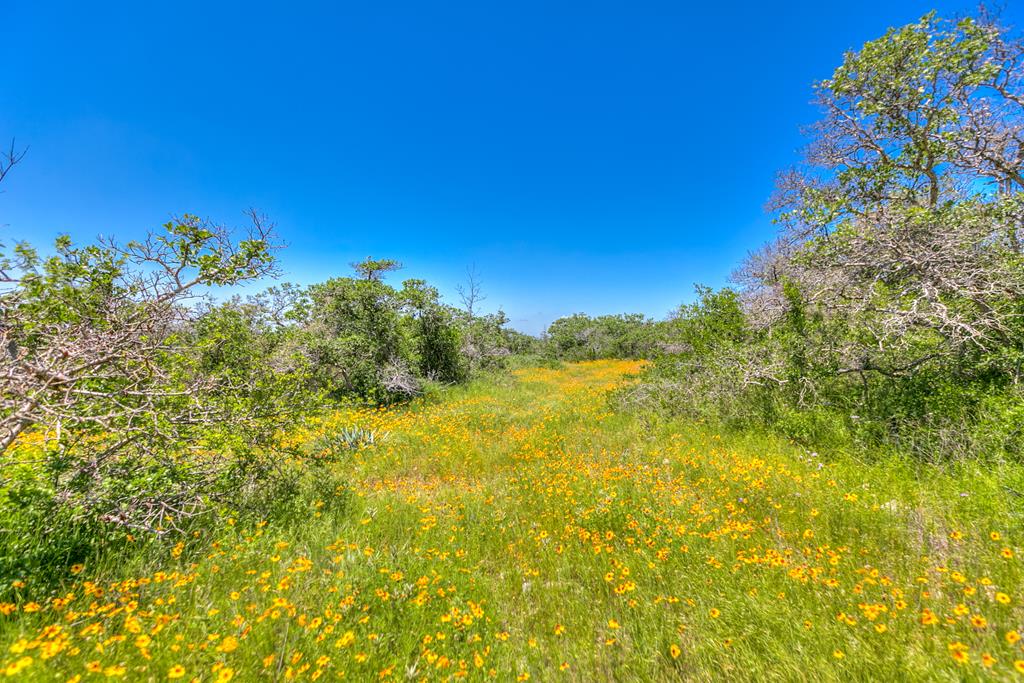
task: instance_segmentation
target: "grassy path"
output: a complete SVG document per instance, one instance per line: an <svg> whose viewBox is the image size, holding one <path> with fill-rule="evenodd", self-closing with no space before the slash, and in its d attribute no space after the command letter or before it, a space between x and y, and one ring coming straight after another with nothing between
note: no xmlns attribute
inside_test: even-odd
<svg viewBox="0 0 1024 683"><path fill-rule="evenodd" d="M828 464L771 440L724 443L716 436L679 425L654 425L611 411L605 395L639 367L628 362L597 362L552 369L533 369L452 392L445 401L402 411L345 412L295 435L303 441L352 423L389 433L385 441L333 467L343 486L330 485L289 522L223 525L213 536L168 549L139 566L88 567L59 595L42 599L26 584L22 602L1 607L6 673L42 679L215 680L452 680L950 680L1016 677L1024 656L1017 633L1023 632L1018 510L1012 502L991 503L1000 486L984 471L926 476L889 464L885 470L846 460Z"/></svg>

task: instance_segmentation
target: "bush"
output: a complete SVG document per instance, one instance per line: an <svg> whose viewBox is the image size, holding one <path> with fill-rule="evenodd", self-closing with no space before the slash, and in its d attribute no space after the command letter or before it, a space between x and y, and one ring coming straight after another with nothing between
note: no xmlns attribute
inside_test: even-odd
<svg viewBox="0 0 1024 683"><path fill-rule="evenodd" d="M801 442L903 450L929 461L973 456L1020 457L1020 392L1024 329L1023 193L1017 154L1001 143L1003 131L1020 129L1022 118L1015 103L1024 93L1024 72L1018 59L1024 44L987 19L945 20L931 14L848 53L831 78L815 85L824 112L803 164L781 176L773 206L780 228L777 240L749 257L734 276L739 289L698 289L698 300L662 326L670 341L648 376L649 387L635 387L625 401L683 413L737 427L769 427Z"/></svg>

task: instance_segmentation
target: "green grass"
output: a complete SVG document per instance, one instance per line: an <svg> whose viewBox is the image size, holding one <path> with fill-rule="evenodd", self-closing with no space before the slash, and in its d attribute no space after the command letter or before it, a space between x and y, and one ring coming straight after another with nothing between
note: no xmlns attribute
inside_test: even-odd
<svg viewBox="0 0 1024 683"><path fill-rule="evenodd" d="M530 369L481 381L403 410L346 412L298 433L305 440L352 423L389 433L384 442L332 467L297 512L259 525L221 520L184 546L159 543L111 549L52 594L28 575L0 629L10 671L43 680L122 675L129 680L163 680L179 665L186 680L243 679L494 680L953 680L1013 677L1024 652L1004 634L1022 631L1021 515L1020 468L1006 464L962 464L941 469L893 459L862 462L853 456L815 457L781 440L756 435L721 437L698 425L651 421L611 411L606 394L637 366L620 361ZM939 623L922 624L926 609Z"/></svg>

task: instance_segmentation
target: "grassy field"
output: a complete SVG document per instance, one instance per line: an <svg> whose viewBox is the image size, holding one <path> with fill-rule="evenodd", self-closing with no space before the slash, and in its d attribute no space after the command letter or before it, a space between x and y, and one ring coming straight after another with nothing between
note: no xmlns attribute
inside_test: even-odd
<svg viewBox="0 0 1024 683"><path fill-rule="evenodd" d="M953 680L1015 677L1024 672L1021 519L1019 470L1008 465L939 470L897 461L866 463L849 456L823 458L769 438L724 439L695 425L655 423L611 410L607 395L640 368L637 363L608 361L527 370L470 385L406 409L344 412L295 434L300 442L354 423L389 435L331 469L341 483L287 521L255 524L227 519L216 530L184 543L112 552L92 565L69 567L68 582L58 594L46 593L26 575L17 581L19 600L0 606L5 673L40 680L89 680L119 676L129 680L450 680Z"/></svg>

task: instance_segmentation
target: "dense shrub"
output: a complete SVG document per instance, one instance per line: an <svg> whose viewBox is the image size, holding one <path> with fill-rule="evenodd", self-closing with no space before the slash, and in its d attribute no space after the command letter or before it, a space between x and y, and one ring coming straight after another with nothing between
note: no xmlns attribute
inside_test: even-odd
<svg viewBox="0 0 1024 683"><path fill-rule="evenodd" d="M737 289L698 290L698 300L663 327L675 339L673 352L659 359L646 386L637 387L626 400L740 426L769 425L800 441L899 448L931 460L984 453L1017 456L1021 448L1021 371L1024 349L1024 179L1022 175L1024 70L1020 67L1024 45L995 24L969 19L952 22L930 15L848 54L833 76L815 86L825 115L814 131L805 165L781 176L774 206L781 229L777 241L750 256L736 274Z"/></svg>
<svg viewBox="0 0 1024 683"><path fill-rule="evenodd" d="M316 384L335 398L358 397L383 403L406 399L419 394L425 382L456 383L466 380L473 371L500 366L500 359L511 353L506 344L504 315L470 316L441 302L437 289L420 280L406 280L401 289L396 289L377 277L358 278L336 278L309 288L307 306L296 331L298 343L309 359Z"/></svg>
<svg viewBox="0 0 1024 683"><path fill-rule="evenodd" d="M654 323L641 314L623 314L592 317L581 313L555 320L547 329L545 339L548 353L556 358L573 361L592 360L603 358L647 358L657 350Z"/></svg>
<svg viewBox="0 0 1024 683"><path fill-rule="evenodd" d="M57 240L53 257L43 258L26 243L0 252L0 531L0 574L28 570L44 581L48 567L67 567L95 551L111 535L139 534L154 537L190 532L219 512L258 518L288 514L301 491L319 486L338 487L321 454L294 450L285 436L309 414L326 412L340 402L387 403L416 396L427 385L464 382L473 370L498 366L516 337L505 328L505 316L467 316L442 302L436 289L419 280L407 280L399 290L383 281L398 263L367 260L354 266L359 277L333 279L306 289L284 284L256 296L213 303L206 292L274 274L272 230L257 214L248 235L238 240L221 227L187 214L140 242L75 245L65 236ZM467 337L485 351L468 354ZM323 496L337 503L341 493Z"/></svg>
<svg viewBox="0 0 1024 683"><path fill-rule="evenodd" d="M274 491L284 478L275 446L278 431L300 413L293 377L268 370L258 360L263 337L246 309L232 304L213 308L193 305L199 289L237 284L273 272L271 233L260 217L254 216L250 234L237 241L225 229L187 215L140 242L106 242L80 247L59 237L53 255L44 259L25 243L0 256L0 469L0 557L45 575L46 568L79 559L115 530L159 535L185 531L218 506L244 507L253 501L252 493Z"/></svg>

